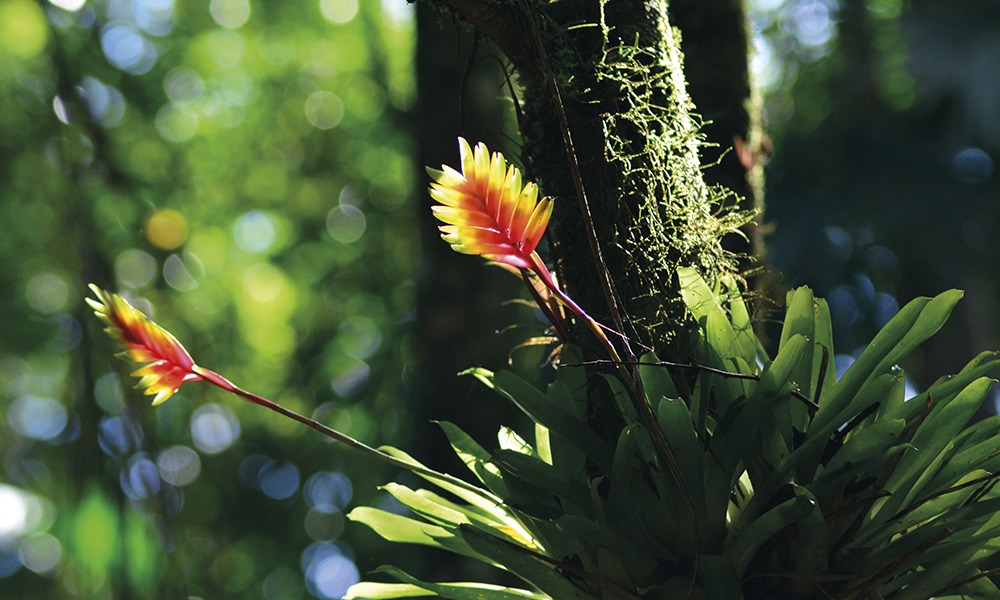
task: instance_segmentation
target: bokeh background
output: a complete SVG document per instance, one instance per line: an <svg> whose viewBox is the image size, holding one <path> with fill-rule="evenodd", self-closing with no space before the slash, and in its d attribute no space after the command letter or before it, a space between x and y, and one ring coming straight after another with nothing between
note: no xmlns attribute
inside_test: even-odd
<svg viewBox="0 0 1000 600"><path fill-rule="evenodd" d="M531 368L545 350L516 347L540 331L534 313L509 300L522 296L517 279L451 252L437 239L426 207L424 166L455 161L459 133L517 156L517 135L502 67L491 49L432 11L397 0L314 0L281 3L244 0L0 0L0 542L0 589L5 598L338 598L361 574L390 561L427 578L491 577L453 559L388 544L343 517L355 505L395 506L376 486L405 476L211 386L188 384L164 405L150 409L83 302L89 282L122 293L177 336L199 362L253 391L374 445L398 445L432 466L459 472L431 419L455 420L489 448L498 424L522 425L516 412L457 371L473 366ZM905 366L916 390L959 368L980 349L997 348L1000 190L993 163L1000 150L1000 3L991 0L754 0L749 3L755 35L754 70L764 97L773 151L768 167L769 262L783 275L774 287L808 284L831 302L841 367L905 301L955 286L968 291L949 327Z"/></svg>

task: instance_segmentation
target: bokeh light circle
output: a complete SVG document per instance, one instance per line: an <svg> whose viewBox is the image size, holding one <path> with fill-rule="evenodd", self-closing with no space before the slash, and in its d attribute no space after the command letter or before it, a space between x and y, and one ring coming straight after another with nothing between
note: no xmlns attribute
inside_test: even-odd
<svg viewBox="0 0 1000 600"><path fill-rule="evenodd" d="M324 18L330 22L336 24L345 24L349 22L356 16L359 7L357 0L320 0L319 4L320 10Z"/></svg>
<svg viewBox="0 0 1000 600"><path fill-rule="evenodd" d="M141 444L144 436L142 428L133 420L126 417L115 416L103 417L99 424L98 442L103 451L111 456L118 456Z"/></svg>
<svg viewBox="0 0 1000 600"><path fill-rule="evenodd" d="M157 460L157 465L164 480L172 485L180 487L191 483L199 476L201 469L200 458L196 452L189 447L181 445L175 445L161 452Z"/></svg>
<svg viewBox="0 0 1000 600"><path fill-rule="evenodd" d="M342 545L325 542L313 544L303 552L302 565L306 575L306 586L310 593L323 600L331 600L343 598L348 588L360 581L359 573L351 557L346 555Z"/></svg>
<svg viewBox="0 0 1000 600"><path fill-rule="evenodd" d="M150 283L157 273L157 262L149 253L136 249L130 249L119 254L115 261L115 273L118 279L123 285L133 288L140 288Z"/></svg>
<svg viewBox="0 0 1000 600"><path fill-rule="evenodd" d="M42 440L48 440L56 437L62 432L68 421L68 413L61 403L49 398L29 396L23 396L14 401L8 409L8 423L16 432L25 437Z"/></svg>
<svg viewBox="0 0 1000 600"><path fill-rule="evenodd" d="M293 495L299 487L300 479L299 471L293 464L286 462L271 461L261 468L259 474L259 483L261 491L266 495L275 499L284 499Z"/></svg>
<svg viewBox="0 0 1000 600"><path fill-rule="evenodd" d="M309 96L306 100L304 110L307 119L313 126L324 130L333 128L340 122L344 115L344 105L339 97L329 91L317 91Z"/></svg>
<svg viewBox="0 0 1000 600"><path fill-rule="evenodd" d="M370 368L365 362L358 360L354 364L339 375L331 380L331 386L335 393L342 398L347 398L361 391L366 385L368 381L370 373Z"/></svg>
<svg viewBox="0 0 1000 600"><path fill-rule="evenodd" d="M194 136L198 128L198 118L186 112L174 104L167 104L158 111L155 120L156 129L163 138L171 142L178 143L185 142Z"/></svg>
<svg viewBox="0 0 1000 600"><path fill-rule="evenodd" d="M146 224L145 231L146 236L150 243L161 250L173 250L184 244L189 234L189 226L187 218L181 212L171 209L161 209L151 215Z"/></svg>
<svg viewBox="0 0 1000 600"><path fill-rule="evenodd" d="M66 310L71 298L71 288L63 278L51 272L45 272L34 276L28 281L25 290L25 295L28 302L35 309L48 314L53 314Z"/></svg>
<svg viewBox="0 0 1000 600"><path fill-rule="evenodd" d="M235 243L243 250L253 253L263 253L272 247L277 238L277 227L276 218L264 211L255 210L245 213L236 219L232 231Z"/></svg>
<svg viewBox="0 0 1000 600"><path fill-rule="evenodd" d="M240 436L240 427L238 419L232 410L224 406L213 404L208 404L198 408L191 417L190 424L192 439L196 448L200 451L207 454L216 454L228 449Z"/></svg>
<svg viewBox="0 0 1000 600"><path fill-rule="evenodd" d="M355 206L342 204L331 210L327 219L327 228L332 237L343 243L351 243L358 240L363 234L366 228L366 220L363 212Z"/></svg>
<svg viewBox="0 0 1000 600"><path fill-rule="evenodd" d="M62 548L58 539L48 533L36 533L25 537L19 545L19 556L22 563L29 569L40 574L46 574L52 571L58 564L62 554Z"/></svg>
<svg viewBox="0 0 1000 600"><path fill-rule="evenodd" d="M191 69L184 67L179 67L170 71L164 78L164 89L168 97L173 103L182 104L194 102L200 98L205 90L205 84L199 75Z"/></svg>
<svg viewBox="0 0 1000 600"><path fill-rule="evenodd" d="M15 56L26 58L34 57L45 48L48 40L48 27L45 14L39 4L28 0L8 0L0 4L0 46Z"/></svg>
<svg viewBox="0 0 1000 600"><path fill-rule="evenodd" d="M130 24L116 19L103 27L101 33L101 46L109 62L116 67L134 75L142 74L148 71L155 63L158 57L158 52L151 42L147 40L143 34Z"/></svg>
<svg viewBox="0 0 1000 600"><path fill-rule="evenodd" d="M239 478L241 483L246 487L257 490L261 489L260 480L260 475L261 469L272 461L268 456L260 454L255 454L249 456L242 461L239 470Z"/></svg>
<svg viewBox="0 0 1000 600"><path fill-rule="evenodd" d="M250 16L251 12L251 7L248 0L211 0L210 5L210 11L214 20L221 26L231 29L239 28L246 23Z"/></svg>
<svg viewBox="0 0 1000 600"><path fill-rule="evenodd" d="M302 583L301 576L289 567L278 567L265 578L263 586L263 592L266 600L298 600L302 595Z"/></svg>
<svg viewBox="0 0 1000 600"><path fill-rule="evenodd" d="M160 491L160 478L158 469L145 453L139 453L130 458L127 468L121 475L122 490L132 499L137 500L153 496Z"/></svg>
<svg viewBox="0 0 1000 600"><path fill-rule="evenodd" d="M964 182L972 184L979 183L989 178L993 172L993 162L990 156L985 152L978 148L971 147L964 149L957 154L952 162L957 175Z"/></svg>
<svg viewBox="0 0 1000 600"><path fill-rule="evenodd" d="M351 499L353 492L352 483L343 473L322 471L311 476L307 481L303 489L303 495L308 507L324 512L334 512L342 510L347 506Z"/></svg>
<svg viewBox="0 0 1000 600"><path fill-rule="evenodd" d="M100 407L107 412L115 414L125 411L125 402L123 390L122 391L120 376L116 373L108 373L100 378L95 384L94 389L95 400Z"/></svg>
<svg viewBox="0 0 1000 600"><path fill-rule="evenodd" d="M326 512L315 509L310 509L306 515L304 522L304 527L308 535L313 539L319 541L331 541L336 539L342 533L345 523L344 515L340 512Z"/></svg>

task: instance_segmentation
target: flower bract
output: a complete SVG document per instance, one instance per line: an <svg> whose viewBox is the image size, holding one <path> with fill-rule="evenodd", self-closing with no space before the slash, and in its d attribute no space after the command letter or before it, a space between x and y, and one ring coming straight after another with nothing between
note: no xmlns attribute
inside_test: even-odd
<svg viewBox="0 0 1000 600"><path fill-rule="evenodd" d="M176 393L183 382L207 379L223 387L219 380L228 384L224 379L208 370L198 367L183 346L171 334L144 315L120 295L107 292L92 284L91 287L98 299L86 298L87 302L95 311L96 316L109 325L105 330L124 351L117 356L138 363L150 363L130 374L141 378L136 387L144 390L145 395L155 395L153 405L160 404Z"/></svg>
<svg viewBox="0 0 1000 600"><path fill-rule="evenodd" d="M428 170L435 179L431 186L430 193L433 199L440 203L432 208L435 216L445 223L439 227L443 238L458 252L481 255L491 260L520 268L525 268L548 273L544 265L535 252L551 216L553 202L547 197L538 200L538 186L530 182L523 185L520 172L516 167L508 165L500 153L490 154L486 146L480 142L473 150L465 139L459 138L462 173L444 164L442 171Z"/></svg>

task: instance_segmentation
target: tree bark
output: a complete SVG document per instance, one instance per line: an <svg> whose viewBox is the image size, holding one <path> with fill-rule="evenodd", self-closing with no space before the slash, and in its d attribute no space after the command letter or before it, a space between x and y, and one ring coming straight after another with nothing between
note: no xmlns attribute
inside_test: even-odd
<svg viewBox="0 0 1000 600"><path fill-rule="evenodd" d="M692 104L686 90L678 32L668 24L667 2L634 0L537 2L523 0L489 3L472 0L439 0L439 5L449 8L499 45L516 68L522 90L523 140L530 160L527 174L538 182L544 194L556 197L551 229L550 259L568 292L599 321L630 337L638 353L641 346L672 357L670 343L684 319L674 276L678 266L696 266L710 281L737 271L737 260L719 241L745 221L722 192L707 185L702 175L701 140ZM587 357L604 357L599 346L580 335Z"/></svg>

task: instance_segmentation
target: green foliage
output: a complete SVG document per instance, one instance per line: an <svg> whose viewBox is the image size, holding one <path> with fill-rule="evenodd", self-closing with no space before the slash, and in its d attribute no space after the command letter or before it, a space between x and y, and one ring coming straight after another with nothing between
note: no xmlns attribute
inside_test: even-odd
<svg viewBox="0 0 1000 600"><path fill-rule="evenodd" d="M639 368L648 403L679 464L686 486L675 480L620 383L590 388L574 349L566 349L555 379L545 393L511 373L474 369L469 372L516 404L536 423L533 445L502 429L499 449L490 454L453 424L441 423L454 448L484 488L480 494L451 487L469 505L459 504L433 493L392 484L386 489L413 512L407 517L362 507L349 514L390 540L420 543L471 556L517 575L535 591L470 584L439 584L420 581L391 566L377 570L402 584L358 583L348 597L384 598L429 595L450 598L658 598L864 598L873 593L896 600L935 597L949 591L970 598L1000 598L1000 591L982 575L1000 546L1000 494L994 491L997 451L996 418L966 427L994 382L984 376L1000 364L1000 353L983 353L955 376L944 378L909 401L902 397L903 374L894 365L939 329L962 294L954 290L911 302L883 329L838 381L834 375L830 310L805 287L791 292L777 355L770 359L752 332L746 310L731 279L711 289L693 269L680 270L683 297L698 326L691 334L692 364L676 365L647 354ZM598 436L581 407L596 389L611 389L624 424L614 441ZM686 493L694 507L695 524L684 505Z"/></svg>
<svg viewBox="0 0 1000 600"><path fill-rule="evenodd" d="M274 572L268 598L303 592L302 553L312 545L358 547L365 542L341 534L346 505L313 510L301 493L311 477L320 472L349 479L361 503L376 501L376 485L390 475L301 427L205 387L190 384L155 411L126 377L135 367L111 359L110 347L83 303L89 281L123 294L185 342L197 361L286 405L367 440L406 444L411 434L402 372L415 369L413 268L419 246L413 199L419 186L405 121L416 94L413 69L414 23L404 3L314 1L276 4L251 0L136 2L4 0L0 2L0 219L6 224L0 245L0 431L4 526L0 528L0 588L4 597L264 598L264 584ZM288 497L272 498L254 481L270 461L297 470ZM199 447L198 415L211 425L239 425L224 447Z"/></svg>

